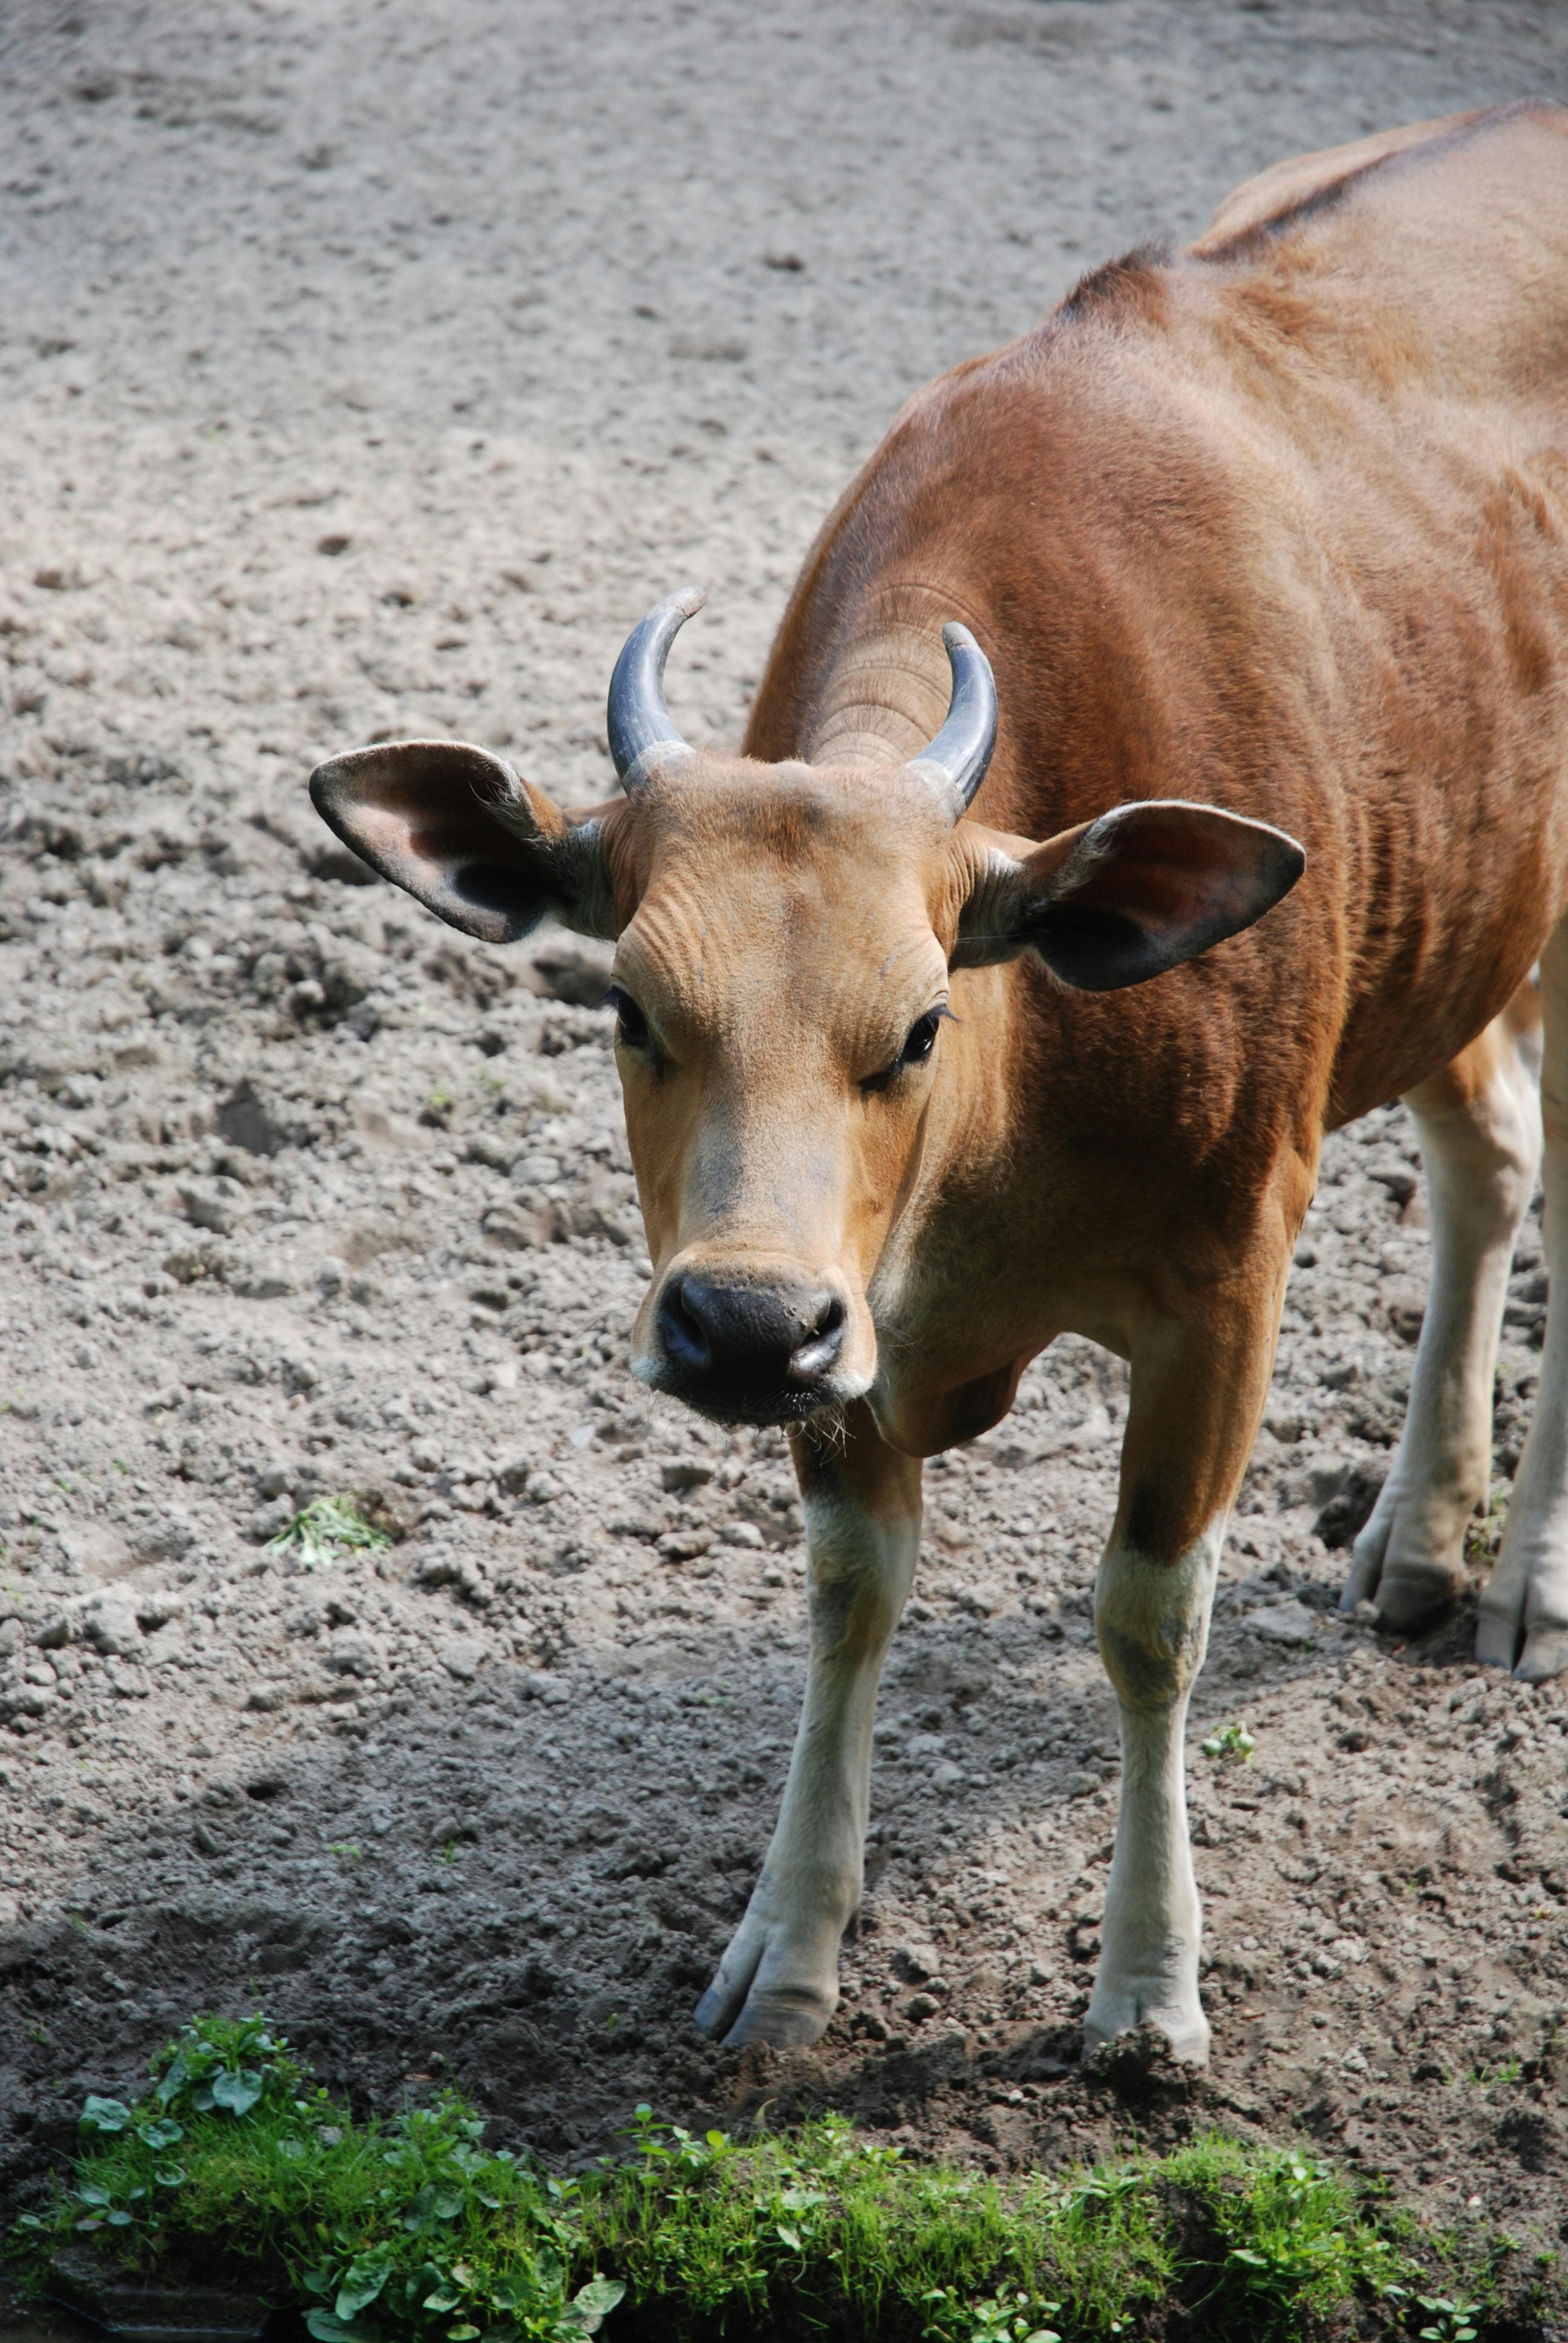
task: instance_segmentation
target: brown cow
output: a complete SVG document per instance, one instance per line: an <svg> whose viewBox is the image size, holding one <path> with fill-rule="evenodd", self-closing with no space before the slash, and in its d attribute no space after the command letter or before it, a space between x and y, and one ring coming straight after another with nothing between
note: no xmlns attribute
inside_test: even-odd
<svg viewBox="0 0 1568 2343"><path fill-rule="evenodd" d="M1536 1172L1543 1041L1549 1267L1568 1239L1568 115L1533 105L1426 126L1288 166L1243 188L1187 253L1135 255L1092 276L1039 328L917 395L827 523L790 603L739 757L689 749L664 710L663 658L695 595L660 605L628 642L611 689L610 741L626 797L570 817L486 751L450 743L382 745L333 759L311 784L326 820L378 870L470 934L507 940L547 912L614 940L620 1070L655 1276L635 1328L636 1371L717 1418L790 1424L810 1552L811 1659L802 1725L764 1873L698 2017L730 2041L813 2039L835 2007L839 1936L859 1897L875 1687L917 1559L922 1458L997 1422L1030 1359L1070 1328L1131 1362L1120 1503L1096 1587L1099 1644L1120 1700L1124 1774L1090 2038L1155 2020L1184 2057L1206 2053L1181 1746L1225 1527L1268 1387L1282 1298L1324 1131L1398 1094L1412 1104L1432 1182L1434 1273L1405 1435L1346 1590L1412 1624L1452 1594L1467 1518L1487 1486L1492 1370L1511 1247ZM1503 1554L1482 1609L1481 1655L1536 1681L1568 1658L1568 1318L1554 1313Z"/></svg>

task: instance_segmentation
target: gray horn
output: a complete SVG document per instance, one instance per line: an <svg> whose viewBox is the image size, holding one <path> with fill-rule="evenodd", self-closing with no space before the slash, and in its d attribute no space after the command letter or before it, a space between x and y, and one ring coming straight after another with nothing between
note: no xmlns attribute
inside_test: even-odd
<svg viewBox="0 0 1568 2343"><path fill-rule="evenodd" d="M955 820L970 805L984 778L995 746L998 726L998 706L993 675L989 662L968 628L951 621L943 628L943 641L951 668L952 686L949 714L940 730L911 765L911 769L936 780L958 798Z"/></svg>
<svg viewBox="0 0 1568 2343"><path fill-rule="evenodd" d="M608 741L618 779L629 796L644 784L659 752L690 755L691 749L673 725L665 703L662 678L670 644L683 623L703 606L707 597L702 590L689 586L657 604L633 630L622 649L610 682L607 710Z"/></svg>

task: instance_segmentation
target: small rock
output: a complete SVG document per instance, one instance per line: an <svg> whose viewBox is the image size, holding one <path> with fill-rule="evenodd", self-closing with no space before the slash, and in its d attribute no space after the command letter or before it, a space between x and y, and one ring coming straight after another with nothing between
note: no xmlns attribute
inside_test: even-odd
<svg viewBox="0 0 1568 2343"><path fill-rule="evenodd" d="M708 1552L715 1542L714 1533L709 1530L670 1532L659 1536L656 1548L663 1561L678 1563L691 1560Z"/></svg>
<svg viewBox="0 0 1568 2343"><path fill-rule="evenodd" d="M751 1522L734 1521L724 1523L719 1535L725 1544L749 1550L760 1550L766 1543L760 1531Z"/></svg>
<svg viewBox="0 0 1568 2343"><path fill-rule="evenodd" d="M542 1672L523 1670L519 1672L518 1682L524 1697L538 1699L549 1705L561 1705L568 1702L571 1696L568 1687L558 1678Z"/></svg>
<svg viewBox="0 0 1568 2343"><path fill-rule="evenodd" d="M1245 1614L1244 1624L1253 1633L1272 1643L1298 1646L1313 1643L1319 1631L1320 1623L1314 1614L1297 1600L1261 1607Z"/></svg>
<svg viewBox="0 0 1568 2343"><path fill-rule="evenodd" d="M437 1654L440 1664L457 1679L466 1682L472 1680L486 1657L485 1647L477 1638L458 1637L446 1644Z"/></svg>
<svg viewBox="0 0 1568 2343"><path fill-rule="evenodd" d="M914 1942L902 1942L895 1947L891 1956L891 1965L895 1974L907 1981L923 1985L938 1974L939 1958L933 1948L927 1945Z"/></svg>
<svg viewBox="0 0 1568 2343"><path fill-rule="evenodd" d="M1069 1795L1075 1798L1088 1795L1101 1786L1102 1778L1100 1775L1085 1770L1077 1770L1069 1775L1066 1785Z"/></svg>
<svg viewBox="0 0 1568 2343"><path fill-rule="evenodd" d="M238 1264L229 1271L226 1280L229 1291L238 1298L259 1300L281 1299L297 1292L297 1281L275 1258L265 1257L258 1261Z"/></svg>
<svg viewBox="0 0 1568 2343"><path fill-rule="evenodd" d="M111 1596L102 1596L90 1603L82 1618L83 1637L106 1658L140 1653L142 1639L134 1608L126 1599Z"/></svg>
<svg viewBox="0 0 1568 2343"><path fill-rule="evenodd" d="M266 1544L286 1530L295 1518L297 1509L294 1496L286 1493L256 1508L251 1515L248 1528L251 1540L257 1544Z"/></svg>
<svg viewBox="0 0 1568 2343"><path fill-rule="evenodd" d="M219 1235L231 1235L247 1221L252 1207L242 1185L234 1180L221 1177L210 1184L181 1184L178 1192L183 1211L192 1224Z"/></svg>
<svg viewBox="0 0 1568 2343"><path fill-rule="evenodd" d="M73 1630L70 1619L65 1613L55 1613L48 1616L35 1632L31 1640L40 1651L48 1651L63 1648L71 1642Z"/></svg>
<svg viewBox="0 0 1568 2343"><path fill-rule="evenodd" d="M135 1549L138 1561L178 1561L186 1555L196 1543L196 1530L183 1514L171 1513L136 1534L135 1541Z"/></svg>
<svg viewBox="0 0 1568 2343"><path fill-rule="evenodd" d="M555 1184L561 1178L562 1166L557 1157L544 1152L532 1152L516 1158L508 1168L510 1182L519 1187L539 1187Z"/></svg>
<svg viewBox="0 0 1568 2343"><path fill-rule="evenodd" d="M912 2022L920 2023L938 2014L940 2005L930 1993L922 1990L914 1994L905 2006L905 2014Z"/></svg>
<svg viewBox="0 0 1568 2343"><path fill-rule="evenodd" d="M706 1484L714 1478L714 1466L698 1459L671 1459L663 1463L659 1468L661 1487L668 1493L684 1493Z"/></svg>
<svg viewBox="0 0 1568 2343"><path fill-rule="evenodd" d="M379 1655L376 1645L370 1637L359 1632L341 1630L332 1634L327 1656L327 1664L333 1673L362 1679L373 1677L377 1673Z"/></svg>
<svg viewBox="0 0 1568 2343"><path fill-rule="evenodd" d="M289 1493L293 1487L295 1475L293 1467L280 1462L276 1462L264 1468L257 1477L256 1483L258 1496L265 1500L272 1500Z"/></svg>

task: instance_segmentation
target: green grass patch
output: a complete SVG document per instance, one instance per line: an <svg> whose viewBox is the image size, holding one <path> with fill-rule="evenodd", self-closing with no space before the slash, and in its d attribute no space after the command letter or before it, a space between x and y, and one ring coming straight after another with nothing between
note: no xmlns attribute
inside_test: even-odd
<svg viewBox="0 0 1568 2343"><path fill-rule="evenodd" d="M351 1496L323 1496L296 1513L281 1531L267 1541L266 1551L278 1553L294 1552L305 1569L328 1566L345 1551L379 1552L392 1544L391 1536L368 1520Z"/></svg>
<svg viewBox="0 0 1568 2343"><path fill-rule="evenodd" d="M134 2105L90 2097L74 2169L45 2210L24 2216L6 2245L25 2282L41 2287L54 2255L84 2245L140 2272L200 2269L203 2255L254 2263L259 2283L302 2304L315 2343L569 2343L591 2334L695 2343L712 2338L877 2338L890 2343L1099 2343L1105 2338L1177 2334L1236 2343L1353 2333L1472 2343L1497 2296L1507 2254L1472 2254L1420 2237L1372 2191L1307 2155L1208 2136L1173 2152L1008 2180L909 2158L831 2116L789 2134L696 2136L639 2109L623 2154L571 2177L481 2146L485 2124L457 2096L362 2123L332 2100L263 2019L196 2021L154 2061L152 2089Z"/></svg>

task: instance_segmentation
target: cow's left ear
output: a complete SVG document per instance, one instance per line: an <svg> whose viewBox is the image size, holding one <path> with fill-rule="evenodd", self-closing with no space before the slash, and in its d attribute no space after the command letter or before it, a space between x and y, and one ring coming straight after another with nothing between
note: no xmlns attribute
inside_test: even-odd
<svg viewBox="0 0 1568 2343"><path fill-rule="evenodd" d="M1032 950L1069 988L1096 992L1145 982L1254 923L1291 890L1305 868L1304 851L1293 839L1267 824L1184 800L1153 800L1125 804L1020 856L1007 851L1000 840L981 849L951 960L955 967L989 965Z"/></svg>
<svg viewBox="0 0 1568 2343"><path fill-rule="evenodd" d="M494 754L468 743L435 740L387 742L350 751L317 766L309 779L314 806L335 833L378 873L401 887L451 925L489 942L508 943L528 933L548 912L580 933L610 938L617 932L599 813L569 817Z"/></svg>

